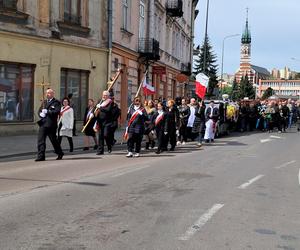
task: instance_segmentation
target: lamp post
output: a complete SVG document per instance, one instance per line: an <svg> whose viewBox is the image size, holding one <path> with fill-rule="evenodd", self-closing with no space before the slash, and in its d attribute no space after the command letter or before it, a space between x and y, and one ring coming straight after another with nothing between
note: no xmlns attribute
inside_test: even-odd
<svg viewBox="0 0 300 250"><path fill-rule="evenodd" d="M204 43L204 52L203 63L204 75L206 72L206 66L207 62L206 64L207 58L207 45L206 47L207 37L208 24L208 20L209 4L209 0L207 0L207 4L206 17L205 34Z"/></svg>
<svg viewBox="0 0 300 250"><path fill-rule="evenodd" d="M238 36L240 36L240 34L236 34L232 35L229 35L224 37L222 45L222 53L221 68L221 82L223 79L223 71L224 57L224 53L225 41L226 39Z"/></svg>

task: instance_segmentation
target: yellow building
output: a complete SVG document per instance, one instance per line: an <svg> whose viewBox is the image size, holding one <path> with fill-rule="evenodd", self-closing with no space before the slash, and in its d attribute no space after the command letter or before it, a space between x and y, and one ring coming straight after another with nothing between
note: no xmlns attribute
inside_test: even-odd
<svg viewBox="0 0 300 250"><path fill-rule="evenodd" d="M42 97L42 88L38 85L44 80L49 86L55 90L57 99L61 99L69 94L73 94L72 100L75 106L76 119L82 121L88 98L98 99L101 91L105 89L108 76L107 60L108 52L106 48L107 38L101 27L106 23L105 10L102 5L102 1L74 1L24 0L22 1L0 1L0 8L0 118L0 134L22 133L32 131L37 129L36 121L38 120L37 111L40 106Z"/></svg>

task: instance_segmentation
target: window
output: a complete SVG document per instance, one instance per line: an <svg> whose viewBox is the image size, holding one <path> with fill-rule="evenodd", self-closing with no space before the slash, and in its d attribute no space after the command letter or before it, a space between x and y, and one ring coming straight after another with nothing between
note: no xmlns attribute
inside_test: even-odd
<svg viewBox="0 0 300 250"><path fill-rule="evenodd" d="M140 11L139 15L140 13L139 28L139 38L144 38L145 36L145 5L143 1L140 1Z"/></svg>
<svg viewBox="0 0 300 250"><path fill-rule="evenodd" d="M62 69L61 72L60 98L61 99L62 99L70 94L74 95L72 96L72 102L74 106L74 113L77 120L82 120L84 115L85 109L87 105L88 93L88 87L89 71L70 69Z"/></svg>
<svg viewBox="0 0 300 250"><path fill-rule="evenodd" d="M125 30L129 31L130 25L129 21L130 16L130 12L129 3L130 0L122 0L122 28Z"/></svg>
<svg viewBox="0 0 300 250"><path fill-rule="evenodd" d="M64 21L76 24L81 24L81 16L80 12L81 8L81 0L64 0Z"/></svg>
<svg viewBox="0 0 300 250"><path fill-rule="evenodd" d="M15 0L0 0L0 10L1 8L6 9L18 10L17 9L17 2L19 1Z"/></svg>
<svg viewBox="0 0 300 250"><path fill-rule="evenodd" d="M34 65L7 63L0 62L0 122L16 122L33 121L33 87Z"/></svg>

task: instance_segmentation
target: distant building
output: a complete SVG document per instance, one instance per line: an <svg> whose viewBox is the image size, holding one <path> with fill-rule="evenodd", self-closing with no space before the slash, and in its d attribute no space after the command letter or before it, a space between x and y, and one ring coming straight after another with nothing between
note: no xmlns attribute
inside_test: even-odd
<svg viewBox="0 0 300 250"><path fill-rule="evenodd" d="M256 66L251 64L251 34L248 23L248 15L246 21L245 29L242 35L241 44L241 53L240 66L236 74L235 73L235 77L238 83L240 83L241 79L247 75L250 82L254 84L258 82L258 79L266 79L270 78L270 74L268 70L264 68Z"/></svg>
<svg viewBox="0 0 300 250"><path fill-rule="evenodd" d="M274 91L277 96L295 97L299 96L300 92L300 80L259 80L258 92L258 96L261 97L267 88L271 87Z"/></svg>

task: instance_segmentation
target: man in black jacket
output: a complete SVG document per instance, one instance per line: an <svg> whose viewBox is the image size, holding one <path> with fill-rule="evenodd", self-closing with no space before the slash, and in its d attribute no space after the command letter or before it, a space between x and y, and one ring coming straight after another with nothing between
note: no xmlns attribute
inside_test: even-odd
<svg viewBox="0 0 300 250"><path fill-rule="evenodd" d="M96 106L95 114L99 128L99 135L97 155L101 155L104 154L104 141L105 139L106 143L108 149L108 152L111 153L112 149L112 143L110 133L110 131L112 123L112 101L109 97L110 95L108 91L103 91L102 98L102 99Z"/></svg>
<svg viewBox="0 0 300 250"><path fill-rule="evenodd" d="M57 120L60 113L61 105L59 101L54 98L54 92L51 88L46 91L46 96L47 98L42 105L39 110L39 117L42 119L38 122L39 126L38 139L38 155L35 161L45 161L46 140L47 135L48 136L52 144L56 154L58 155L57 160L61 160L64 154L58 141L56 136L57 128Z"/></svg>

